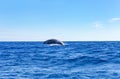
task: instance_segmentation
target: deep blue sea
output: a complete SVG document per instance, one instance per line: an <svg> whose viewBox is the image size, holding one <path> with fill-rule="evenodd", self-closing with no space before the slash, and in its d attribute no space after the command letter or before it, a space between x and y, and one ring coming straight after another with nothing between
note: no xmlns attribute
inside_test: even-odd
<svg viewBox="0 0 120 79"><path fill-rule="evenodd" d="M91 42L80 41L82 42L65 42L65 45L63 46L52 46L46 45L41 42L0 42L0 79L120 79L120 42L116 41L112 42L112 41L107 42L102 42L98 41L94 42L90 41Z"/></svg>

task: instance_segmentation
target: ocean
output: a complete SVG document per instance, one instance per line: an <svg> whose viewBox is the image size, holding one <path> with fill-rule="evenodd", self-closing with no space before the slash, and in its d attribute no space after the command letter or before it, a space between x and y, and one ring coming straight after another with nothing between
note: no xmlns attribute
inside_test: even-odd
<svg viewBox="0 0 120 79"><path fill-rule="evenodd" d="M70 42L65 42L65 45L63 46L52 46L44 44L42 43L44 42L0 42L0 79L120 79L120 42L118 41L79 41L77 42L73 41Z"/></svg>

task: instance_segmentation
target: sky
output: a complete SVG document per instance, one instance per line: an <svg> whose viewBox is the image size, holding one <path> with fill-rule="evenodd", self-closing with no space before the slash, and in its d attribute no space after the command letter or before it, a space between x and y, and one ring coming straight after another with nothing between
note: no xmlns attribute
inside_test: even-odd
<svg viewBox="0 0 120 79"><path fill-rule="evenodd" d="M53 38L65 41L120 41L120 0L0 0L0 41L43 41L48 39Z"/></svg>

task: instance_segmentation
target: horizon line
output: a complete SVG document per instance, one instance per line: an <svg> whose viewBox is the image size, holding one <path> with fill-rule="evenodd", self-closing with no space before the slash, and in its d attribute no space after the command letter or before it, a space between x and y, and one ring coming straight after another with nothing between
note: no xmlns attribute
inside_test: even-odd
<svg viewBox="0 0 120 79"><path fill-rule="evenodd" d="M120 40L61 40L64 42L85 42L89 41L87 42L91 41L89 42L95 41L99 41L97 42L102 41L100 42L104 41L102 42L107 41L120 41ZM0 41L1 42L44 42L46 40L7 40L3 41L4 40Z"/></svg>

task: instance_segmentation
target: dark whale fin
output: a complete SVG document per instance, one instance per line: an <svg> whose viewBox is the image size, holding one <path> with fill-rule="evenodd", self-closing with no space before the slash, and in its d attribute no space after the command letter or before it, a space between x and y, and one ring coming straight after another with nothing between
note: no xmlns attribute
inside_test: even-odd
<svg viewBox="0 0 120 79"><path fill-rule="evenodd" d="M63 42L56 39L49 39L45 41L44 40L43 44L53 44L64 45L64 43Z"/></svg>

